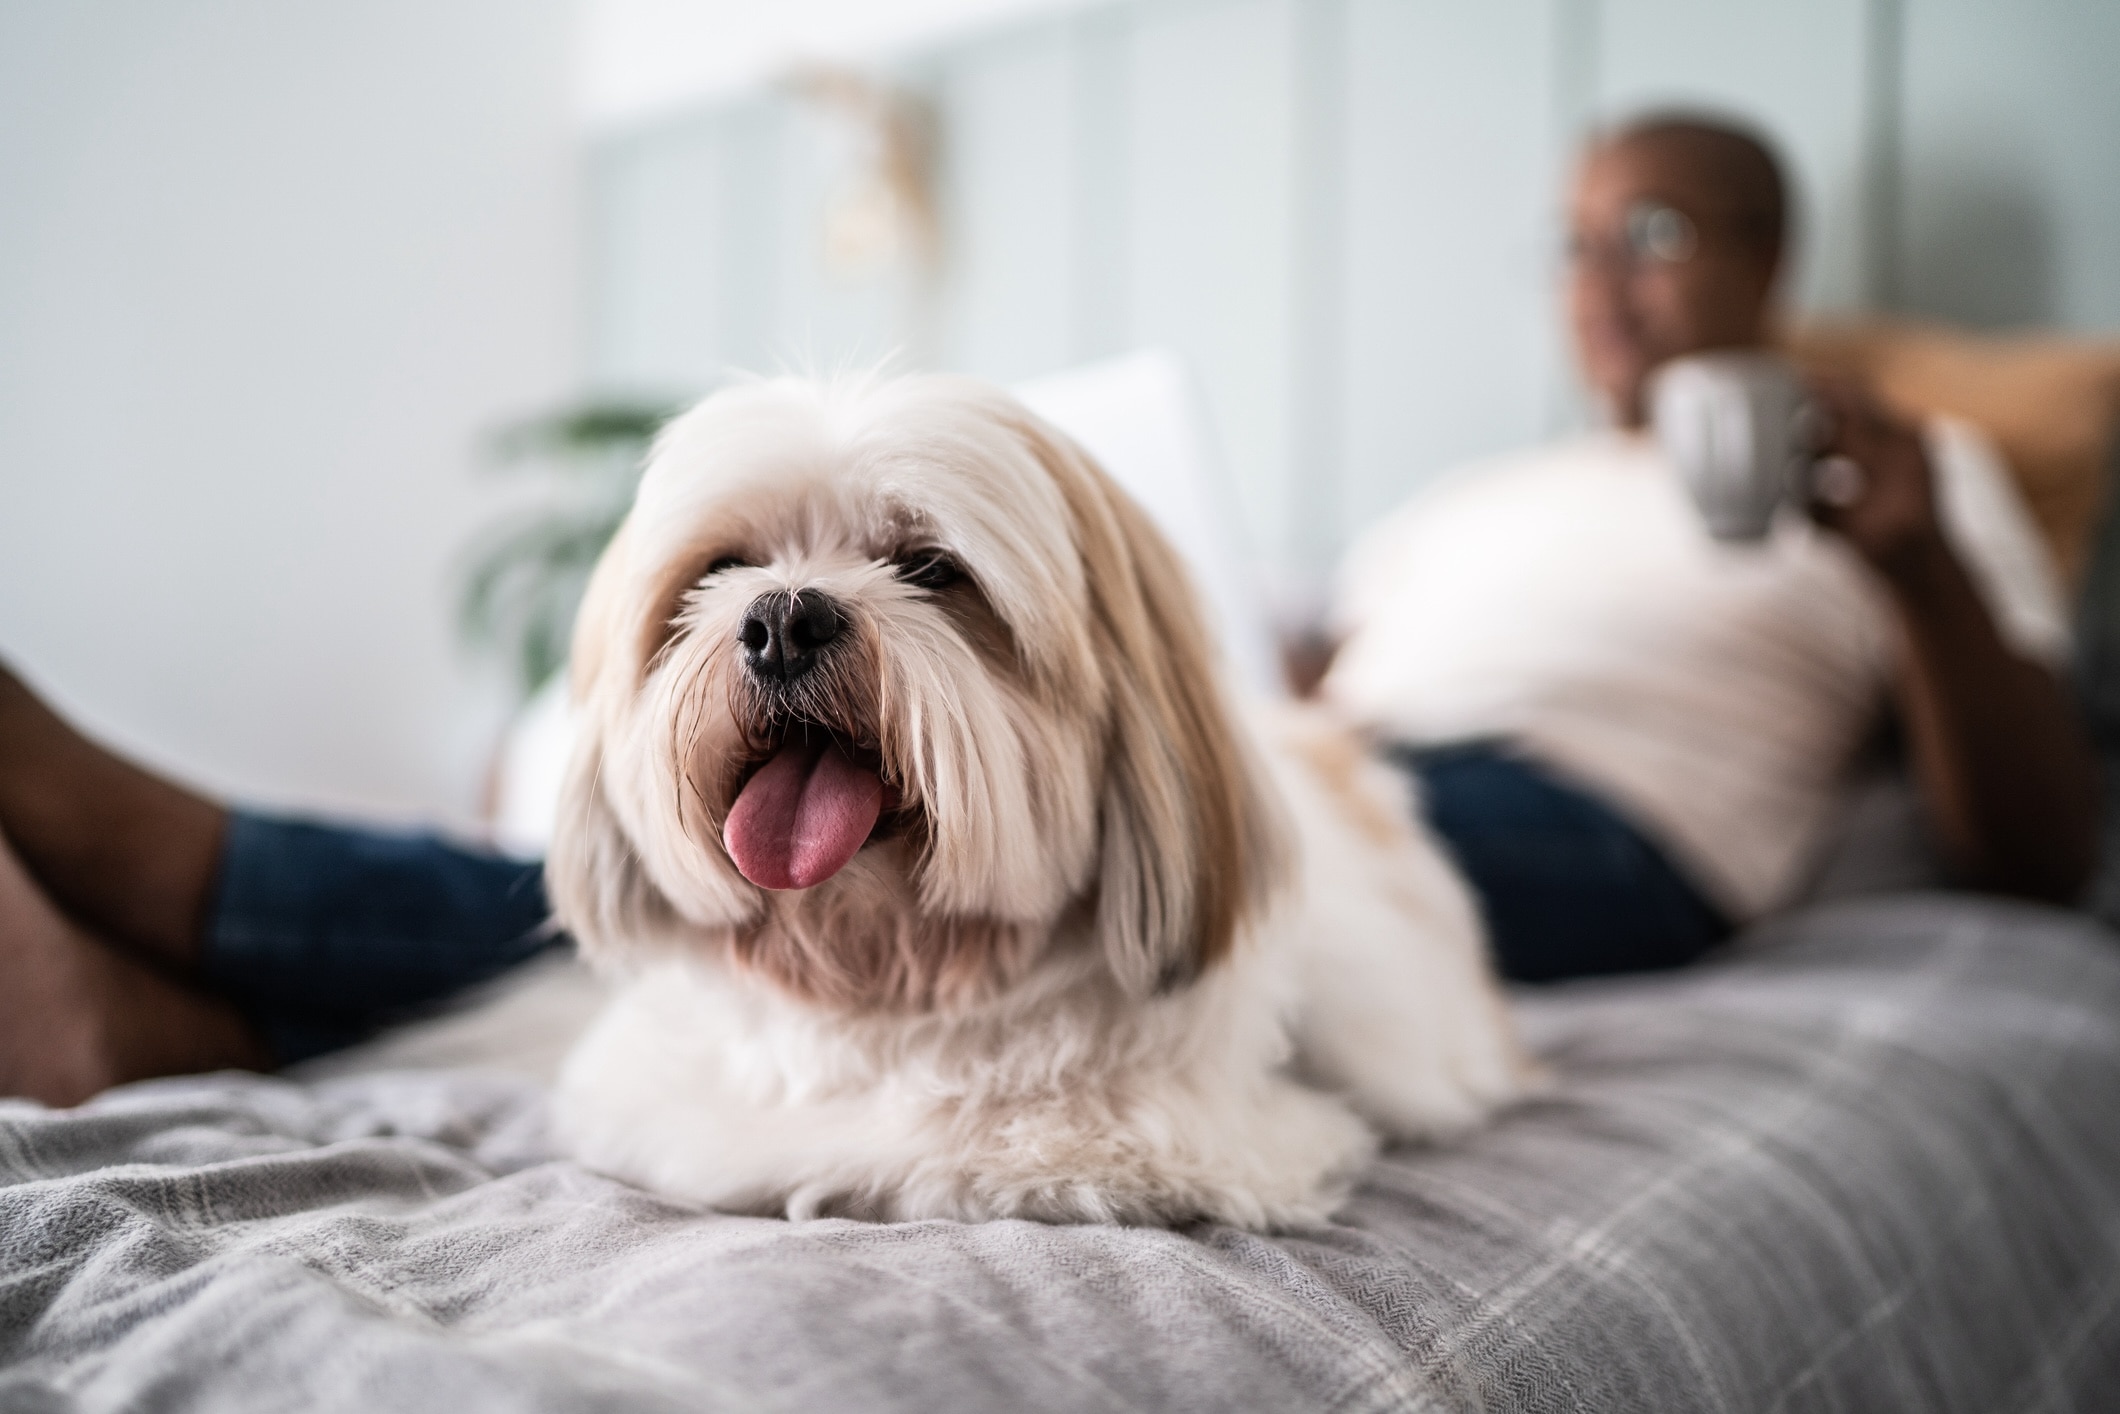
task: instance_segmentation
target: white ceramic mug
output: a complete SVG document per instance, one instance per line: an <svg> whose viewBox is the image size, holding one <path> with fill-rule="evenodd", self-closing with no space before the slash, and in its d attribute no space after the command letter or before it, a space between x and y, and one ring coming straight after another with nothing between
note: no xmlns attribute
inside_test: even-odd
<svg viewBox="0 0 2120 1414"><path fill-rule="evenodd" d="M1649 388L1651 419L1658 440L1675 465L1713 537L1726 541L1756 541L1765 537L1782 505L1802 506L1807 499L1823 415L1795 369L1783 357L1763 350L1705 352L1675 359L1656 370Z"/></svg>

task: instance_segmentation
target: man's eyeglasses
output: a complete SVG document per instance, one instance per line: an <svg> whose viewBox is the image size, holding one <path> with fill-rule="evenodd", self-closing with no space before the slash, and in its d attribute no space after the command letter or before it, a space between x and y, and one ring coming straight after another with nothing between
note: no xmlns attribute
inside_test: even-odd
<svg viewBox="0 0 2120 1414"><path fill-rule="evenodd" d="M1673 207L1660 203L1643 201L1628 206L1623 227L1618 239L1572 230L1566 240L1566 256L1571 266L1612 265L1626 272L1650 266L1679 264L1691 259L1699 248L1699 230L1691 218Z"/></svg>

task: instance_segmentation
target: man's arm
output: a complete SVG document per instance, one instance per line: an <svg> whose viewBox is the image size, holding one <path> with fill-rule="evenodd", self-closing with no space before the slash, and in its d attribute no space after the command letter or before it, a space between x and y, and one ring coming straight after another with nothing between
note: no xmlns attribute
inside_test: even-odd
<svg viewBox="0 0 2120 1414"><path fill-rule="evenodd" d="M2078 712L2053 671L2016 653L2003 641L1973 581L1942 531L1931 465L1918 435L1848 388L1824 389L1836 415L1832 451L1862 468L1861 488L1843 504L1814 507L1815 519L1845 537L1879 575L1897 614L1904 652L1897 700L1910 736L1917 779L1936 819L1949 864L1967 883L2000 892L2064 902L2075 900L2093 868L2097 840L2098 773Z"/></svg>

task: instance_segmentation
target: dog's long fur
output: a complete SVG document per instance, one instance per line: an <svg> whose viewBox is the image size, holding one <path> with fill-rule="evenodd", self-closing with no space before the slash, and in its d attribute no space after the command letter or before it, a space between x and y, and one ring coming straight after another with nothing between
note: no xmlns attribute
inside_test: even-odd
<svg viewBox="0 0 2120 1414"><path fill-rule="evenodd" d="M577 628L574 667L582 730L547 871L559 918L622 990L564 1068L557 1105L562 1131L590 1164L671 1193L735 1209L809 1215L1175 1222L1202 1216L1256 1228L1322 1219L1373 1146L1371 1125L1405 1138L1457 1132L1521 1092L1527 1072L1484 964L1477 915L1463 886L1419 829L1405 786L1329 725L1294 716L1275 724L1263 754L1229 706L1184 569L1142 513L1081 450L1000 392L965 379L747 383L712 397L663 434L631 514L595 574ZM745 776L788 731L819 732L874 766L894 798L886 825L839 873L814 887L771 892L745 880L721 838ZM743 615L759 596L808 590L840 605L847 628L799 683L770 692L745 672L737 639ZM897 567L939 549L964 570L953 585L920 589Z"/></svg>

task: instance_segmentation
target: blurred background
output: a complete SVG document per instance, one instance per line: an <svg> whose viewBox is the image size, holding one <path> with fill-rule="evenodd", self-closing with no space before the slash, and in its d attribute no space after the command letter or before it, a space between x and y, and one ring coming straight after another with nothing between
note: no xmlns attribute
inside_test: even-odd
<svg viewBox="0 0 2120 1414"><path fill-rule="evenodd" d="M1586 419L1557 323L1558 200L1576 139L1597 118L1676 101L1748 115L1777 136L1801 190L1797 306L1814 314L1898 313L1977 328L2120 332L2120 4L2089 0L831 0L0 0L0 653L106 738L214 788L269 803L468 823L476 817L495 739L529 677L522 596L565 584L624 487L637 429L737 368L943 367L1014 381L1151 345L1175 350L1196 376L1256 581L1292 613L1311 600L1349 536L1415 487L1466 458L1522 446ZM488 590L483 650L461 607L476 584Z"/></svg>

